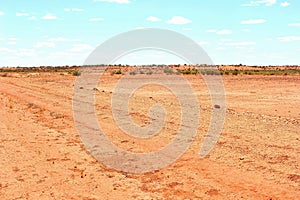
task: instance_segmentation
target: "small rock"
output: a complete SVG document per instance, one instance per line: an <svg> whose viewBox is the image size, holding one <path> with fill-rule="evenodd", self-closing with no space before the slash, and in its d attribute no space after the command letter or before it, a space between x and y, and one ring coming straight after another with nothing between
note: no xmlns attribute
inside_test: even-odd
<svg viewBox="0 0 300 200"><path fill-rule="evenodd" d="M244 157L241 157L238 159L243 160L244 160Z"/></svg>
<svg viewBox="0 0 300 200"><path fill-rule="evenodd" d="M222 107L219 105L214 105L214 108L219 109Z"/></svg>

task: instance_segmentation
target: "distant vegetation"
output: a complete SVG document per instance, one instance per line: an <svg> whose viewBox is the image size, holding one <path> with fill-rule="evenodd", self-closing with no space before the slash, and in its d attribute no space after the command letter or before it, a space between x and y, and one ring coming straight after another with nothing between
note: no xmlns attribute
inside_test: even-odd
<svg viewBox="0 0 300 200"><path fill-rule="evenodd" d="M61 73L66 72L70 74L72 74L72 71L80 69L79 68L79 66L61 66L57 67L49 66L42 66L38 67L3 67L1 68L0 66L0 72L19 72L30 73L47 72L59 72Z"/></svg>
<svg viewBox="0 0 300 200"><path fill-rule="evenodd" d="M197 69L193 68L192 69L190 68L182 70L177 70L181 73L184 74L191 74L195 75L199 73L199 71Z"/></svg>
<svg viewBox="0 0 300 200"><path fill-rule="evenodd" d="M150 65L140 66L118 65L110 65L108 66L84 66L93 69L99 69L100 67L104 67L108 73L112 75L117 74L117 75L126 74L128 71L130 75L143 74L150 75L159 73L169 75L177 75L181 74L188 75L195 75L199 74L204 75L264 75L300 75L300 66L256 66L234 65L227 66L223 65L218 66L196 65ZM4 77L9 76L9 73L38 73L49 72L53 73L57 72L63 75L67 75L80 76L80 66L62 66L58 67L48 66L43 66L39 67L6 67L0 68L0 77Z"/></svg>
<svg viewBox="0 0 300 200"><path fill-rule="evenodd" d="M226 70L222 72L226 75L231 75L229 74L236 75L242 74L247 75L300 75L300 69L283 69L279 70Z"/></svg>

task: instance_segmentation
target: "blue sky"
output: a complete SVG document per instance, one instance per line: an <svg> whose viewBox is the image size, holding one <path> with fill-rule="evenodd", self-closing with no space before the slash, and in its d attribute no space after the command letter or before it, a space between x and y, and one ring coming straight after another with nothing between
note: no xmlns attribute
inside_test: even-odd
<svg viewBox="0 0 300 200"><path fill-rule="evenodd" d="M52 65L81 65L89 54L100 44L111 37L123 32L139 28L162 28L176 31L189 37L201 45L216 64L279 65L285 64L294 65L300 65L300 0L231 0L227 1L215 0L101 0L50 0L29 1L24 0L14 1L1 0L0 5L0 66L29 66ZM185 62L176 57L159 51L143 51L126 56L115 62L124 64L181 63Z"/></svg>

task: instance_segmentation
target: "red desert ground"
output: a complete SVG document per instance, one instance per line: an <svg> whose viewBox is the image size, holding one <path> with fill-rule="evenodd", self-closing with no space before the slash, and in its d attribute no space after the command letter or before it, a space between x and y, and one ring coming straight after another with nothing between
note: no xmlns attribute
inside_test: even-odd
<svg viewBox="0 0 300 200"><path fill-rule="evenodd" d="M193 66L169 66L174 69L178 68L178 76L183 76L191 85L199 103L201 122L198 127L196 136L188 150L176 161L168 166L152 172L137 174L119 171L109 167L98 161L88 152L79 135L74 123L72 104L75 79L80 75L76 67L58 68L1 68L0 77L0 158L0 199L150 199L300 199L300 80L299 67L284 66L280 67L219 66L226 94L226 116L224 126L217 144L207 156L200 158L198 154L208 129L212 113L211 97L202 76L218 76L210 73L206 74L194 73ZM150 123L148 111L153 104L162 104L167 114L165 126L158 135L146 140L131 137L123 133L114 120L111 109L111 100L116 83L127 72L135 68L127 66L113 66L104 74L95 90L95 110L99 124L109 139L122 149L134 152L150 152L162 147L169 143L176 134L180 124L180 106L177 100L169 90L155 85L149 85L136 91L129 100L129 110L132 120L141 127ZM157 76L151 72L141 76ZM132 76L140 77L132 72Z"/></svg>

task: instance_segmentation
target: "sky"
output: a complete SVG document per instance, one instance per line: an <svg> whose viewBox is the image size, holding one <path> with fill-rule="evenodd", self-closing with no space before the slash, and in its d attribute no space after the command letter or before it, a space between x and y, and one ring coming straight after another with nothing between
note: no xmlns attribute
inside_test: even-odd
<svg viewBox="0 0 300 200"><path fill-rule="evenodd" d="M82 65L89 54L100 44L114 36L132 30L146 28L158 28L171 30L183 34L199 44L207 53L215 64L275 65L300 65L300 0L230 0L226 1L216 0L75 0L40 0L36 1L22 0L0 0L0 66L41 66ZM186 62L179 58L166 52L145 50L129 54L119 59L112 64L177 64Z"/></svg>

